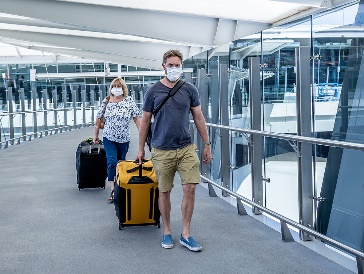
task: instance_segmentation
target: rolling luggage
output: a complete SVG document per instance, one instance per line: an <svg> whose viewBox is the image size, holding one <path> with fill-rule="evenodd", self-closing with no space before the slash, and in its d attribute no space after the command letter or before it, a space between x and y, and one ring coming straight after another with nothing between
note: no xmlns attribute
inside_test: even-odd
<svg viewBox="0 0 364 274"><path fill-rule="evenodd" d="M142 165L140 165L134 161L119 161L117 165L114 190L114 204L117 216L119 220L119 229L128 226L133 226L154 225L160 227L160 214L158 204L158 199L159 195L158 184L154 170L154 169L150 160L146 160Z"/></svg>
<svg viewBox="0 0 364 274"><path fill-rule="evenodd" d="M105 189L105 182L107 175L107 164L106 155L102 141L98 144L93 144L92 137L81 142L78 147L76 153L76 159L77 181L78 186L79 190L85 188L96 188L100 187Z"/></svg>

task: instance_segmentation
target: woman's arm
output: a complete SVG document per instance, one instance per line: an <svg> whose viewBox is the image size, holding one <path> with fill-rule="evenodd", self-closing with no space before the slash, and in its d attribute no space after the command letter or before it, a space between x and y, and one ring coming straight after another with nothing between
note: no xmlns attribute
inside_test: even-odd
<svg viewBox="0 0 364 274"><path fill-rule="evenodd" d="M133 116L133 119L136 125L138 130L140 129L140 117L139 116L135 116L134 118Z"/></svg>

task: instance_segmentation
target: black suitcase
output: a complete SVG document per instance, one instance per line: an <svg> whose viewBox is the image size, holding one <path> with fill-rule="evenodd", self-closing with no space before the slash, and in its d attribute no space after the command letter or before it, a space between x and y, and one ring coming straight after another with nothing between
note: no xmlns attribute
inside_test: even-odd
<svg viewBox="0 0 364 274"><path fill-rule="evenodd" d="M133 161L119 161L117 165L117 172L115 180L114 195L114 202L116 214L119 220L119 230L126 226L133 226L154 225L160 227L160 214L158 204L158 197L159 195L158 184L154 170L151 161L146 161L143 165L139 165Z"/></svg>
<svg viewBox="0 0 364 274"><path fill-rule="evenodd" d="M78 186L79 190L85 188L96 188L100 187L105 189L105 182L107 175L107 164L106 155L102 141L98 144L92 144L92 137L81 142L78 146L76 153L76 159L77 181Z"/></svg>

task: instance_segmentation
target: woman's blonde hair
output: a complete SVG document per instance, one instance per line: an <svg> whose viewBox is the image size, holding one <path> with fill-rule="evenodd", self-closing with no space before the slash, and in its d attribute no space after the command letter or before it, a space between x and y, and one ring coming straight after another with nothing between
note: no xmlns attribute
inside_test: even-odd
<svg viewBox="0 0 364 274"><path fill-rule="evenodd" d="M115 85L120 84L122 86L123 94L126 97L128 94L128 89L125 82L122 78L116 78L111 82L109 90L109 96L111 96L112 95L111 90Z"/></svg>

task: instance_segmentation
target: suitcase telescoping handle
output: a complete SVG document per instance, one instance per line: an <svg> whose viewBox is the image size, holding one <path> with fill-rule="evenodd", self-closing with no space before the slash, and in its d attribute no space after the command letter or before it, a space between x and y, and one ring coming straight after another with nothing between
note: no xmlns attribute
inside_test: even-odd
<svg viewBox="0 0 364 274"><path fill-rule="evenodd" d="M96 147L94 146L96 146L98 150L97 151L98 155L99 154L101 149L101 145L99 144L93 144L93 143L89 145L89 154L93 153L92 152L92 149Z"/></svg>

